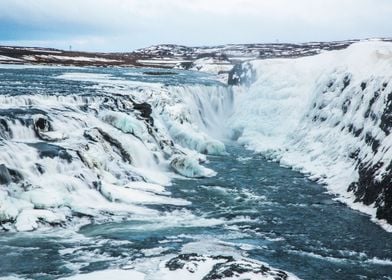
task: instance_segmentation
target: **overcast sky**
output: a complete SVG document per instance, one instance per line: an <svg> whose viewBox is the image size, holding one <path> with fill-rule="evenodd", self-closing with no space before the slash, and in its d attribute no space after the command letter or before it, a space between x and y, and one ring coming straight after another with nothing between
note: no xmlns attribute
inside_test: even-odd
<svg viewBox="0 0 392 280"><path fill-rule="evenodd" d="M156 44L171 43L190 45L213 45L231 43L288 42L322 41L376 37L392 37L392 0L0 0L0 44L44 46L66 49L72 44L74 50L107 51L127 51Z"/></svg>

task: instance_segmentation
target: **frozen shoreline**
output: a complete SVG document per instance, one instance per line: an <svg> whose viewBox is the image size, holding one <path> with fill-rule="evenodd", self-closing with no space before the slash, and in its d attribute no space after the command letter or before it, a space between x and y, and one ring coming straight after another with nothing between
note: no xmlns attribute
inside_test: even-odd
<svg viewBox="0 0 392 280"><path fill-rule="evenodd" d="M294 59L276 59L255 61L244 65L243 79L252 81L249 86L236 86L234 98L234 114L231 118L232 128L240 134L238 141L249 149L262 153L286 166L302 172L325 184L330 191L340 196L340 200L352 208L367 214L387 231L392 231L392 227L384 220L375 219L382 215L388 190L388 179L392 171L388 167L392 160L392 140L390 133L388 101L391 96L392 82L392 44L374 41L357 43L344 50L328 52L316 56ZM374 174L370 182L373 186L362 185L361 181L366 172L375 167ZM376 197L366 198L375 191L376 187L380 189ZM392 205L386 205L385 213L387 213ZM391 222L392 216L386 216Z"/></svg>

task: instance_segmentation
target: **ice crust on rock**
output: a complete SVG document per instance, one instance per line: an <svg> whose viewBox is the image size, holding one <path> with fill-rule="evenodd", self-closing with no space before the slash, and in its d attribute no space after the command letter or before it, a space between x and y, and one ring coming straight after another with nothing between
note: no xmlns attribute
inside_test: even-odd
<svg viewBox="0 0 392 280"><path fill-rule="evenodd" d="M175 255L158 258L149 259L147 264L142 261L131 266L131 269L112 269L84 274L80 274L66 278L60 279L78 280L101 279L106 279L112 277L116 277L116 279L138 279L142 280L153 279L168 280L177 279L202 280L223 279L231 280L240 279L281 280L296 280L300 279L293 274L272 268L266 264L257 261L239 257L234 257L230 255L202 255L194 253L186 253L175 256Z"/></svg>
<svg viewBox="0 0 392 280"><path fill-rule="evenodd" d="M189 156L186 156L180 155L174 157L170 164L173 169L178 173L186 177L194 178L209 177L216 175L216 173L212 170L200 165L199 161L193 157Z"/></svg>

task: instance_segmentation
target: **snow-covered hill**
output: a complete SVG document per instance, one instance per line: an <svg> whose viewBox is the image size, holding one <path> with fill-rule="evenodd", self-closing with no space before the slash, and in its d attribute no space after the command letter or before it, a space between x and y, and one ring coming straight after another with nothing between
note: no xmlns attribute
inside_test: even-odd
<svg viewBox="0 0 392 280"><path fill-rule="evenodd" d="M229 73L235 65L244 61L277 57L295 57L313 55L325 50L332 50L345 48L357 40L349 40L351 41L331 42L321 42L298 44L246 44L226 45L211 47L189 47L177 45L157 45L131 52L119 53L100 53L73 51L68 51L46 48L39 48L8 46L0 46L0 63L7 64L35 64L58 65L91 66L135 66L165 68L173 68L188 69L216 74L220 80L226 82Z"/></svg>
<svg viewBox="0 0 392 280"><path fill-rule="evenodd" d="M12 46L0 46L0 64L32 64L36 65L40 64L49 65L63 65L86 66L138 66L133 56L128 53L95 53L91 52L69 51L47 48L24 47Z"/></svg>
<svg viewBox="0 0 392 280"><path fill-rule="evenodd" d="M300 57L318 54L323 51L341 49L345 48L358 40L349 40L351 41L329 42L320 42L297 44L280 43L272 44L233 44L210 47L190 47L170 44L166 45L158 45L134 51L134 54L138 57L142 57L137 60L140 65L156 67L171 67L206 72L218 75L218 79L225 82L228 80L228 75L235 66L243 62L258 59L262 59L282 57Z"/></svg>
<svg viewBox="0 0 392 280"><path fill-rule="evenodd" d="M279 59L257 60L243 64L236 69L232 76L236 81L243 84L235 88L234 113L230 120L236 139L251 149L262 153L277 160L282 164L312 175L312 177L326 184L331 191L340 195L340 199L355 208L392 223L392 43L377 41L355 43L344 50L327 52L314 56L292 59Z"/></svg>

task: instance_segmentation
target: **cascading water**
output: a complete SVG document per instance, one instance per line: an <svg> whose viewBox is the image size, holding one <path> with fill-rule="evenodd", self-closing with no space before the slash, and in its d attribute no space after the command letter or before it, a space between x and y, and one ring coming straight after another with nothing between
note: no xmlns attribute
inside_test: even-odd
<svg viewBox="0 0 392 280"><path fill-rule="evenodd" d="M229 89L218 84L163 85L157 82L143 88L126 79L128 73L109 74L105 73L79 73L69 70L59 75L57 69L44 69L40 76L37 70L9 70L3 74L2 87L3 93L12 85L15 72L30 84L29 93L14 91L0 96L2 136L1 154L3 189L0 215L3 228L22 231L36 229L40 224L63 225L77 217L100 217L114 214L151 213L136 205L144 204L165 203L183 206L187 201L170 198L161 187L170 183L170 167L182 175L197 177L214 175L213 171L200 165L199 161L206 159L202 154L224 154L224 144L208 135L208 131L212 131L230 106ZM73 89L80 83L85 87L75 94ZM48 88L40 82L48 80L54 85Z"/></svg>

